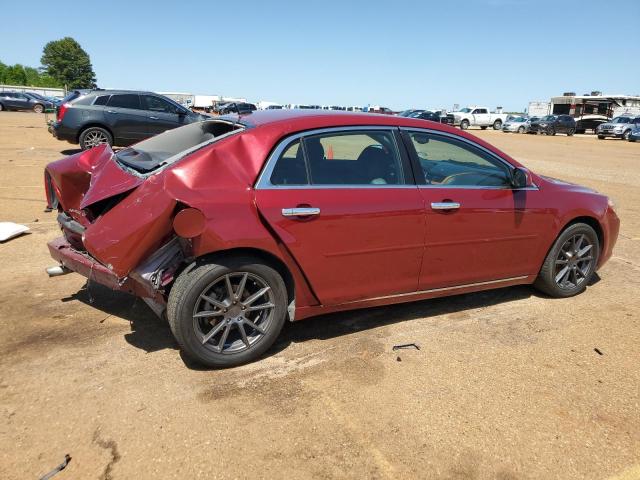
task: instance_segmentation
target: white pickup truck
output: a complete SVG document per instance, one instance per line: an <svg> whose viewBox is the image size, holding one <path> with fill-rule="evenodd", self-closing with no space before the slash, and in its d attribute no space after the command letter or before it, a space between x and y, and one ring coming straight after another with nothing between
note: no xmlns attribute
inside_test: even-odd
<svg viewBox="0 0 640 480"><path fill-rule="evenodd" d="M468 129L471 126L478 126L482 129L492 126L494 130L500 130L509 115L500 113L491 113L486 107L473 107L463 108L458 111L450 112L448 116L453 118L453 124L464 130Z"/></svg>

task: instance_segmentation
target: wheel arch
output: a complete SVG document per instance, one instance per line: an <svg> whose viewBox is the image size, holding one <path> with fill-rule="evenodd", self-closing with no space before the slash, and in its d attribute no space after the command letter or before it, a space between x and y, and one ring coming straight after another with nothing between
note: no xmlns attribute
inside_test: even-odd
<svg viewBox="0 0 640 480"><path fill-rule="evenodd" d="M115 144L116 139L113 132L109 127L102 123L98 122L90 122L80 127L76 136L76 142L80 142L80 137L84 131L90 128L94 127L101 128L105 130L110 134L113 141Z"/></svg>
<svg viewBox="0 0 640 480"><path fill-rule="evenodd" d="M254 258L275 269L283 279L287 292L287 302L290 306L295 300L296 289L294 276L284 261L268 251L251 247L235 247L233 248L207 253L200 256L193 262L184 269L186 270L192 268L192 266L201 262L215 262L222 258L236 257L249 257ZM290 310L290 318L293 319L293 315Z"/></svg>
<svg viewBox="0 0 640 480"><path fill-rule="evenodd" d="M564 225L560 230L558 236L565 230L572 225L579 223L585 223L593 228L597 235L600 249L602 250L605 241L604 234L604 230L597 218L589 216L580 216L574 218Z"/></svg>

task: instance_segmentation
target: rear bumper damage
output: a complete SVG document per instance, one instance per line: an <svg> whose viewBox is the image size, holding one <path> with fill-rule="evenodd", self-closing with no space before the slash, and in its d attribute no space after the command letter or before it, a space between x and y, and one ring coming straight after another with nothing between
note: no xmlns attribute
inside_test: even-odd
<svg viewBox="0 0 640 480"><path fill-rule="evenodd" d="M114 290L126 292L150 300L157 304L166 305L165 287L172 282L177 271L184 259L182 248L176 237L155 252L126 277L120 278L111 270L93 258L88 253L76 250L65 237L59 237L49 242L48 246L51 257L59 263L63 270L69 270L80 274L89 280Z"/></svg>

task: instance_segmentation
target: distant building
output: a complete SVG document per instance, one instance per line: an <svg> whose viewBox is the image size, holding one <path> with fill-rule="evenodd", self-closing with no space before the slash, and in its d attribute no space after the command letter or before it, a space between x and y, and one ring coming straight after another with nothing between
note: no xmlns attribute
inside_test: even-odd
<svg viewBox="0 0 640 480"><path fill-rule="evenodd" d="M551 114L567 114L579 119L587 116L594 117L611 118L625 113L632 114L640 114L640 96L603 94L594 91L592 95L577 95L571 92L568 92L561 96L551 98L549 102L529 102L528 114L532 116L537 116Z"/></svg>

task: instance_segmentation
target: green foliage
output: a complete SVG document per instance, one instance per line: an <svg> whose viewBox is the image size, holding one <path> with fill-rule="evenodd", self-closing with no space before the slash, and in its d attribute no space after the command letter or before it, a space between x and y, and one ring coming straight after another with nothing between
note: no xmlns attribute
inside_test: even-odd
<svg viewBox="0 0 640 480"><path fill-rule="evenodd" d="M35 68L22 66L21 64L10 65L6 65L0 61L0 84L23 86L46 87L60 88L64 85L61 84L53 78Z"/></svg>
<svg viewBox="0 0 640 480"><path fill-rule="evenodd" d="M70 89L77 88L92 88L96 86L96 79L89 56L82 48L77 41L70 37L66 37L62 39L53 41L46 44L43 50L43 54L41 61L44 71L49 76Z"/></svg>

